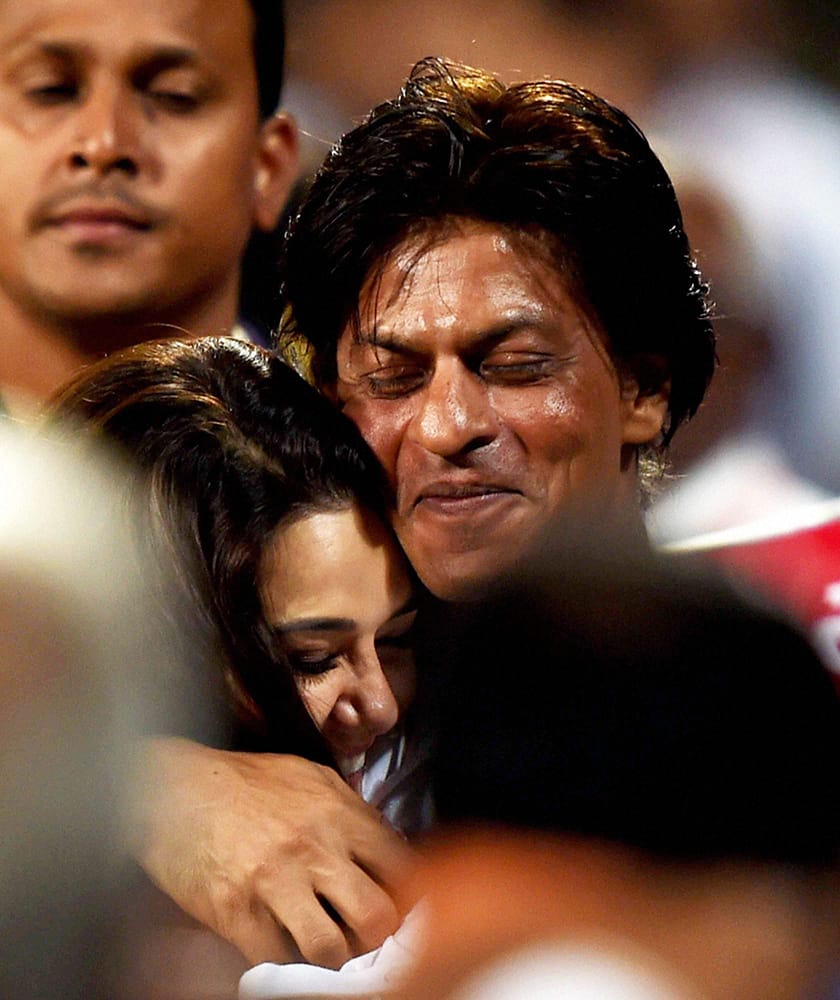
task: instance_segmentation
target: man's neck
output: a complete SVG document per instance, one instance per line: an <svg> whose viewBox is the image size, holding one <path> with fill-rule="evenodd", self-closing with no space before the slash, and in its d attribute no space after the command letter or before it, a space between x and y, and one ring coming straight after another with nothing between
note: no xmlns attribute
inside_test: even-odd
<svg viewBox="0 0 840 1000"><path fill-rule="evenodd" d="M197 309L185 310L178 315L141 318L122 318L107 321L93 320L82 323L53 322L26 314L0 303L0 392L5 408L13 415L25 416L35 410L84 367L117 350L145 341L170 337L189 338L228 334L236 323L236 297L228 297L227 301L216 302Z"/></svg>

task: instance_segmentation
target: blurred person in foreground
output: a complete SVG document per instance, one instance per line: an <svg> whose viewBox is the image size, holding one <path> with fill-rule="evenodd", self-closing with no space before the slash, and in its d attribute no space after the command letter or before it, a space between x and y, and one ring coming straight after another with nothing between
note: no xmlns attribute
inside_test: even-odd
<svg viewBox="0 0 840 1000"><path fill-rule="evenodd" d="M147 927L141 912L130 926L123 918L133 882L122 831L136 774L138 741L144 733L181 728L209 741L215 736L211 722L200 709L187 679L203 635L197 622L182 614L167 577L158 578L137 547L131 511L111 479L119 467L110 453L94 454L4 425L0 427L0 702L0 790L3 806L0 846L0 995L26 1000L65 996L69 1000L151 1000L127 980L129 959L141 947Z"/></svg>
<svg viewBox="0 0 840 1000"><path fill-rule="evenodd" d="M301 365L313 360L316 380L357 425L384 467L395 497L392 519L399 539L420 579L438 598L473 597L553 519L586 509L600 525L615 523L642 534L641 503L668 442L699 405L714 368L714 340L702 281L692 259L672 185L641 132L620 110L571 84L543 81L507 86L485 73L431 59L417 65L401 94L344 137L311 185L286 244L283 286L288 312L280 340ZM215 912L206 898L220 898L213 925L255 960L279 959L254 946L247 931L252 913L268 910L281 925L289 898L309 898L326 872L335 886L331 932L315 941L295 934L297 948L312 961L337 966L357 951L358 930L344 918L354 903L339 888L355 881L358 868L340 805L328 787L313 795L300 789L301 762L288 758L236 758L196 745L157 748L157 796L143 803L155 838L156 882L173 891L171 871L193 873L193 899L181 898L192 914ZM366 922L381 924L391 905L388 886L375 886L380 898ZM192 857L184 845L212 843L203 857ZM236 815L246 804L252 821L244 831Z"/></svg>
<svg viewBox="0 0 840 1000"><path fill-rule="evenodd" d="M251 234L274 229L297 172L297 139L292 119L277 110L282 77L284 36L281 0L29 0L24 4L0 2L0 176L2 180L0 287L0 388L7 410L25 412L26 404L43 400L82 365L118 347L158 337L172 327L187 336L231 333L239 318L242 258Z"/></svg>
<svg viewBox="0 0 840 1000"><path fill-rule="evenodd" d="M788 622L708 575L700 576L613 539L609 551L592 542L558 533L481 603L453 610L418 659L425 677L433 677L438 738L432 773L440 824L411 887L425 898L423 953L404 1000L505 1000L562 996L657 1000L789 1000L817 996L840 967L836 928L840 904L840 699L812 647Z"/></svg>

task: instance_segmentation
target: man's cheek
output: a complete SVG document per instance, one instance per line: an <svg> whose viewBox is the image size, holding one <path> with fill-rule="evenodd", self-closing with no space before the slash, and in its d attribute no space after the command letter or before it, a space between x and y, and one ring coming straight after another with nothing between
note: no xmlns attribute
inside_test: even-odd
<svg viewBox="0 0 840 1000"><path fill-rule="evenodd" d="M405 426L399 411L386 406L349 404L344 412L355 424L368 445L372 449L392 480L396 473L396 465Z"/></svg>

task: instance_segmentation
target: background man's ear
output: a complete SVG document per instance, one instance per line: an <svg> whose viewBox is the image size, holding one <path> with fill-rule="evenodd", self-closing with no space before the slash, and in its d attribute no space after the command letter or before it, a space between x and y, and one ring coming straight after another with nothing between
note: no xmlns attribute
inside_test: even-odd
<svg viewBox="0 0 840 1000"><path fill-rule="evenodd" d="M640 445L652 442L662 430L667 414L670 395L670 381L664 382L657 391L641 391L635 379L626 379L622 390L623 420L623 440L625 444Z"/></svg>
<svg viewBox="0 0 840 1000"><path fill-rule="evenodd" d="M297 177L298 171L298 135L294 120L286 112L279 112L266 120L261 126L256 158L254 181L255 188L254 221L255 227L268 233L275 228Z"/></svg>

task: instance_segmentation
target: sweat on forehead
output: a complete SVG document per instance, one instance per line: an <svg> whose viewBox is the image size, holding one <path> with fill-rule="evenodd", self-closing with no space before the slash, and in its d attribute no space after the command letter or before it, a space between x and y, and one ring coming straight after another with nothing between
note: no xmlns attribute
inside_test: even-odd
<svg viewBox="0 0 840 1000"><path fill-rule="evenodd" d="M513 271L527 272L529 278L544 287L546 271L559 275L565 289L585 311L591 311L576 278L573 267L557 238L544 230L533 227L517 227L487 223L480 220L450 216L436 220L422 220L407 230L396 244L383 252L373 265L360 287L356 302L351 304L344 322L356 339L375 341L383 312L398 309L400 303L410 298L420 273L429 281L437 280L428 270L443 267L433 251L445 245L457 247L462 238L485 232L492 233L492 246L500 256L509 260ZM484 279L487 293L492 294L492 285L498 284L499 277L487 275ZM387 271L391 277L388 296L382 296L383 277ZM422 318L412 314L408 322L421 322ZM468 317L453 317L453 321L467 321ZM448 258L446 268L450 274L452 265Z"/></svg>

